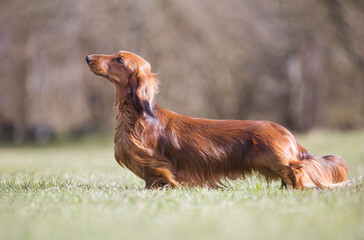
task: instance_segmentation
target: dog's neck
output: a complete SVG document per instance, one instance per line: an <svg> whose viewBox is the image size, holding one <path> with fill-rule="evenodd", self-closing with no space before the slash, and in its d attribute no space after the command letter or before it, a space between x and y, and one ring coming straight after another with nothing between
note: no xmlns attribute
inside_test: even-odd
<svg viewBox="0 0 364 240"><path fill-rule="evenodd" d="M135 108L134 104L131 100L125 99L121 100L121 101L117 99L114 106L115 116L116 117L115 124L115 137L114 141L116 141L122 137L129 132L134 130L137 123L144 122L145 125L149 125L152 123L158 122L159 112L161 108L153 100L153 104L151 107L151 111L153 111L153 116L146 112L141 113Z"/></svg>
<svg viewBox="0 0 364 240"><path fill-rule="evenodd" d="M121 137L124 133L130 131L136 123L138 114L134 107L133 108L132 103L131 103L126 100L120 101L117 100L115 103L114 108L116 120L115 121L115 141Z"/></svg>

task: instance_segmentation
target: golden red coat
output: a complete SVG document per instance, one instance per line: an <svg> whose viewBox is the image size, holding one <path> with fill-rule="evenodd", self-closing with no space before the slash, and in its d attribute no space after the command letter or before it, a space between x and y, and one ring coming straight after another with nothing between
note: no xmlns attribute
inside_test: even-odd
<svg viewBox="0 0 364 240"><path fill-rule="evenodd" d="M115 136L115 158L120 165L129 169L146 182L146 187L179 186L202 186L217 187L222 185L221 181L227 178L232 179L241 178L254 172L260 173L269 181L281 178L282 186L300 189L307 187L315 187L326 188L339 186L346 178L347 170L345 162L341 157L332 155L322 157L311 154L299 144L292 134L285 128L273 122L263 121L217 120L193 118L168 111L157 105L154 98L158 88L158 80L151 71L150 64L142 58L130 52L121 51L113 55L91 55L86 58L91 70L96 74L104 77L114 84L116 88L116 96L115 109L116 113Z"/></svg>

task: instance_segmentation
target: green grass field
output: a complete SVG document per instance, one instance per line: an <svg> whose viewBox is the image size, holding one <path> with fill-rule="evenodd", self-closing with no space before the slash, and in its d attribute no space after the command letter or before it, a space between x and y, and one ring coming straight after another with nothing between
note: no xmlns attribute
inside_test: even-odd
<svg viewBox="0 0 364 240"><path fill-rule="evenodd" d="M298 137L301 144L315 154L338 154L346 159L349 171L349 179L355 178L357 183L351 187L335 190L281 190L278 182L268 187L264 180L254 177L229 183L228 188L215 190L202 188L185 189L145 190L143 181L118 166L113 156L112 136L89 138L83 140L44 146L0 147L0 239L166 239L349 239L364 239L364 179L359 176L364 175L364 131L344 133L330 133L322 132Z"/></svg>

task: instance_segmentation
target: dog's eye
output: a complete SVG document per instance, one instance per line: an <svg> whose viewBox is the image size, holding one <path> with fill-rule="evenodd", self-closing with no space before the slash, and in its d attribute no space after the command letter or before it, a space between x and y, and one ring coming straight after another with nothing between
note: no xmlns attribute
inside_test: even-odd
<svg viewBox="0 0 364 240"><path fill-rule="evenodd" d="M124 64L123 59L120 57L118 57L114 59L116 60L116 61L122 64Z"/></svg>

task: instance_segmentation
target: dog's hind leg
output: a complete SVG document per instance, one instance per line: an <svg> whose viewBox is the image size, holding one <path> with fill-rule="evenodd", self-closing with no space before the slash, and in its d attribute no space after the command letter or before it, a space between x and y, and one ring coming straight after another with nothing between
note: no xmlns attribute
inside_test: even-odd
<svg viewBox="0 0 364 240"><path fill-rule="evenodd" d="M282 183L281 188L285 188L302 189L303 187L298 178L297 171L296 169L289 165L289 161L282 161L278 159L274 160L276 161L271 161L269 162L267 167L272 171L281 179ZM285 162L286 163L288 164L286 166Z"/></svg>

